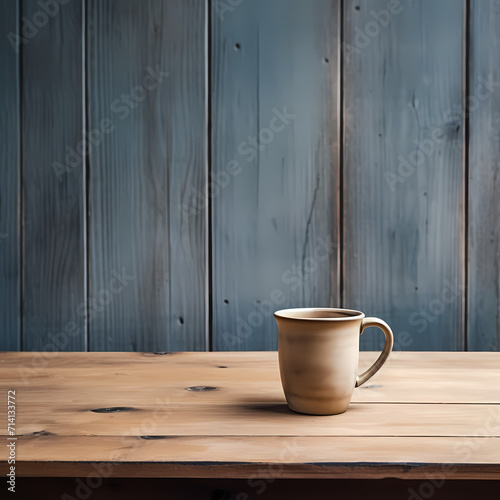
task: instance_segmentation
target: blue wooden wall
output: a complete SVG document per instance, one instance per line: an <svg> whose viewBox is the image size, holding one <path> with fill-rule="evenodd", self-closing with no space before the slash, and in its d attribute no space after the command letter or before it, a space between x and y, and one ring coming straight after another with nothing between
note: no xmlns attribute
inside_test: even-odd
<svg viewBox="0 0 500 500"><path fill-rule="evenodd" d="M397 350L498 350L500 346L500 0L46 0L11 0L0 3L0 348L6 350L256 350L277 348L277 329L271 312L279 308L298 306L339 306L357 308L386 320L395 329ZM362 338L363 349L378 349L382 337L368 331Z"/></svg>

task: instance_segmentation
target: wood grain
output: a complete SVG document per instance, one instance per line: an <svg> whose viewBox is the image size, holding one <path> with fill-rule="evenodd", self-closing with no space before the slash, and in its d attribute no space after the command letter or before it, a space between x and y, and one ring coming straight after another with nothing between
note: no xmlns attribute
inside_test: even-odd
<svg viewBox="0 0 500 500"><path fill-rule="evenodd" d="M215 350L256 350L275 349L277 345L277 329L271 312L286 306L319 306L338 305L338 198L339 2L322 0L310 3L282 0L242 2L229 11L221 12L214 3L212 34L212 176L220 175L219 188L213 188L213 260L213 345ZM294 118L276 119L285 112Z"/></svg>
<svg viewBox="0 0 500 500"><path fill-rule="evenodd" d="M147 387L147 391L135 390L134 404L146 405L152 401L168 401L172 404L206 402L213 404L254 404L258 403L283 404L284 398L280 381L276 352L218 352L213 354L195 353L155 354L151 353L93 353L91 357L83 353L73 353L70 357L49 353L3 353L0 359L0 380L7 381L2 387L7 391L11 385L22 388L22 397L29 401L43 401L46 391L54 392L54 397L63 398L76 384L78 388L78 403L90 407L123 406L129 398L131 388ZM393 354L386 365L369 383L354 391L353 403L401 403L496 404L500 399L500 365L497 353L427 353L423 357L421 353L399 352ZM375 352L361 352L360 356L359 371L366 369L376 357ZM186 391L186 387L215 386L220 389L207 392ZM227 379L238 382L228 384Z"/></svg>
<svg viewBox="0 0 500 500"><path fill-rule="evenodd" d="M325 417L309 416L291 412L277 392L279 386L276 353L213 353L154 354L148 353L52 353L42 360L39 353L0 353L0 389L16 389L16 431L19 449L18 475L72 476L92 473L100 463L115 477L248 477L269 465L272 477L382 478L387 477L422 478L445 473L447 479L500 479L500 395L495 381L499 374L499 353L402 353L382 370L396 388L404 367L406 375L405 386L410 399L415 391L418 403L391 402L390 389L384 398L375 402L353 402L345 414ZM479 404L469 397L455 373L462 364L468 376L483 376L482 384L475 378L478 392L490 393L490 402ZM39 371L23 386L17 367L22 367L35 359ZM443 394L439 381L453 381L447 389L459 403L437 401L433 391ZM221 384L216 390L186 390L194 380ZM0 449L0 461L5 469L7 452ZM362 353L363 364L375 353ZM257 380L252 388L251 368ZM0 419L7 418L2 406ZM429 400L420 399L425 391Z"/></svg>
<svg viewBox="0 0 500 500"><path fill-rule="evenodd" d="M404 350L460 350L464 348L463 293L460 287L464 284L464 182L462 166L463 121L454 110L462 105L462 57L464 2L445 0L431 2L346 0L344 4L344 138L344 269L344 306L363 310L366 314L381 317L391 325L397 337L405 334L407 341ZM362 347L377 348L382 338L367 332L362 336ZM389 14L390 4L399 6Z"/></svg>
<svg viewBox="0 0 500 500"><path fill-rule="evenodd" d="M240 403L211 404L199 398L196 403L184 403L169 402L167 395L158 401L151 400L146 403L136 403L131 396L123 397L117 407L110 404L107 398L96 396L90 404L80 402L65 392L54 395L53 403L44 404L36 398L29 400L20 396L16 426L17 434L48 433L66 436L107 435L125 436L133 432L149 435L174 436L297 436L409 436L464 437L472 437L478 432L493 437L500 437L500 406L483 404L390 404L352 403L347 412L337 416L316 416L296 414L289 410L284 399L279 402L262 401L258 399L252 402ZM0 415L8 420L4 409Z"/></svg>
<svg viewBox="0 0 500 500"><path fill-rule="evenodd" d="M469 122L469 243L469 284L468 323L469 329L468 348L472 350L500 350L500 248L499 239L500 231L499 174L500 164L499 156L500 150L500 68L500 2L494 0L484 3L472 0L471 4L469 65L470 69L468 110Z"/></svg>
<svg viewBox="0 0 500 500"><path fill-rule="evenodd" d="M89 311L90 350L204 350L207 346L207 320L206 215L204 211L186 212L185 208L197 194L204 193L206 188L205 35L205 3L197 1L151 0L144 2L118 0L103 2L93 0L88 2L89 37L88 44L89 128L99 128L102 119L110 119L108 132L89 158L90 178L89 194L90 198L90 303L97 300L97 306ZM115 275L127 275L117 287Z"/></svg>
<svg viewBox="0 0 500 500"><path fill-rule="evenodd" d="M19 18L19 2L4 2L0 19L0 32L2 36L0 44L0 106L2 110L0 117L0 173L1 177L0 188L0 333L0 350L20 350L20 271L21 267L20 218L20 110L19 87L19 51L14 37L18 30ZM9 35L14 42L13 46L9 40Z"/></svg>
<svg viewBox="0 0 500 500"><path fill-rule="evenodd" d="M262 451L267 444L269 450L264 458L270 463L288 464L313 462L346 464L353 463L365 464L382 463L392 460L401 463L440 463L461 464L467 456L467 464L495 464L499 457L498 447L500 438L485 438L478 446L473 438L458 439L449 437L349 437L255 436L250 439L246 436L197 436L177 437L157 435L155 440L148 436L129 435L123 436L72 436L71 440L59 435L20 436L19 441L26 455L34 462L84 462L90 459L101 462L115 461L120 462L192 462L194 456L198 462L228 463L233 462L257 463L263 460ZM245 448L245 457L241 456L241 449Z"/></svg>
<svg viewBox="0 0 500 500"><path fill-rule="evenodd" d="M26 350L86 350L86 328L83 315L78 312L86 296L85 162L74 159L75 167L69 171L54 164L67 164L68 147L77 150L82 140L84 123L83 98L82 47L83 34L82 1L78 0L60 6L57 16L48 16L45 25L40 20L41 7L35 0L22 0L22 16L31 21L35 18L40 27L33 26L37 33L22 46L22 136L24 209L23 332L22 348Z"/></svg>
<svg viewBox="0 0 500 500"><path fill-rule="evenodd" d="M449 480L458 479L500 479L498 446L500 442L499 438L485 438L478 447L477 440L466 438L393 438L277 437L210 437L204 436L157 439L143 439L137 436L115 437L71 437L71 444L67 438L58 436L19 437L19 444L30 459L21 461L18 467L20 476L61 477L98 473L100 463L104 464L101 470L105 470L113 477L229 477L241 478L257 477L266 471L269 478L357 478L361 479L390 477L427 479L432 475ZM467 456L466 465L460 458Z"/></svg>

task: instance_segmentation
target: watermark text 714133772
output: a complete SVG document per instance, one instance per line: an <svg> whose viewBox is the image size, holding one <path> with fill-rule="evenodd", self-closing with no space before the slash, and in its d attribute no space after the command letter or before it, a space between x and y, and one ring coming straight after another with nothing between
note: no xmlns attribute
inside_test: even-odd
<svg viewBox="0 0 500 500"><path fill-rule="evenodd" d="M9 450L8 459L7 461L9 466L7 477L8 491L15 494L16 477L15 470L16 444L17 438L15 435L15 426L16 414L15 397L16 395L15 390L9 390L7 396L7 446Z"/></svg>

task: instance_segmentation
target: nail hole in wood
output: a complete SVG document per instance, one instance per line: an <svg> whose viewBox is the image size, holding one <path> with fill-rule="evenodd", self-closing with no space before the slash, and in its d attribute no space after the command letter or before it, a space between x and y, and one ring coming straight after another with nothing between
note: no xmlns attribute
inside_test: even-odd
<svg viewBox="0 0 500 500"><path fill-rule="evenodd" d="M227 366L221 365L219 365L218 368L227 368Z"/></svg>
<svg viewBox="0 0 500 500"><path fill-rule="evenodd" d="M135 409L136 408L128 407L106 407L102 408L99 408L90 410L93 412L100 413L114 413L130 411L134 411Z"/></svg>
<svg viewBox="0 0 500 500"><path fill-rule="evenodd" d="M41 436L48 436L53 435L53 433L43 430L41 431L36 431L32 433L32 436L40 437Z"/></svg>
<svg viewBox="0 0 500 500"><path fill-rule="evenodd" d="M328 64L329 63L329 59L328 58L324 58L324 63Z"/></svg>
<svg viewBox="0 0 500 500"><path fill-rule="evenodd" d="M186 390L196 392L202 392L218 390L218 388L217 387L207 386L194 386L186 388Z"/></svg>
<svg viewBox="0 0 500 500"><path fill-rule="evenodd" d="M229 303L229 300L228 299L224 299L224 303L227 304Z"/></svg>
<svg viewBox="0 0 500 500"><path fill-rule="evenodd" d="M156 435L143 435L145 436L140 436L141 439L148 440L155 440L166 439L167 437L168 436Z"/></svg>
<svg viewBox="0 0 500 500"><path fill-rule="evenodd" d="M235 43L235 50L240 50L241 46L239 43Z"/></svg>
<svg viewBox="0 0 500 500"><path fill-rule="evenodd" d="M184 324L184 320L183 317L179 317L179 321L178 319L179 324L183 325Z"/></svg>
<svg viewBox="0 0 500 500"><path fill-rule="evenodd" d="M360 10L360 6L358 5L356 5L355 8L355 10L359 11Z"/></svg>

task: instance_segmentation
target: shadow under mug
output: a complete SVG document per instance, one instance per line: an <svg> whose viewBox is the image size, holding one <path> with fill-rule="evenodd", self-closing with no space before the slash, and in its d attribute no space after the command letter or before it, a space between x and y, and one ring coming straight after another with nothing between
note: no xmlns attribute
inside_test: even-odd
<svg viewBox="0 0 500 500"><path fill-rule="evenodd" d="M388 324L379 318L367 317L360 311L335 308L296 308L277 311L274 315L278 324L278 339L279 365L282 384L288 406L295 412L318 415L329 415L342 413L347 410L355 387L359 387L374 375L387 360L393 346L393 334ZM385 335L385 345L377 360L370 368L358 376L359 338L364 329L373 326L380 328Z"/></svg>

